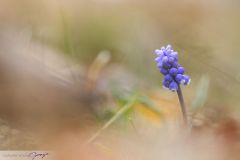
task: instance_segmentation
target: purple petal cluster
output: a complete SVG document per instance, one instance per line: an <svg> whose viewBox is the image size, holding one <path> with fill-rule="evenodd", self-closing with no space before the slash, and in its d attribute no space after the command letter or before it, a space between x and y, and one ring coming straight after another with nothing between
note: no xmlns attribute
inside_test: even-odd
<svg viewBox="0 0 240 160"><path fill-rule="evenodd" d="M185 70L178 62L178 53L173 50L170 44L165 47L163 47L159 50L160 49L155 50L157 57L155 60L160 71L164 76L164 79L162 83L164 88L170 89L172 91L177 91L179 87L180 84L188 85L189 84L191 80L190 80L189 76L185 75Z"/></svg>

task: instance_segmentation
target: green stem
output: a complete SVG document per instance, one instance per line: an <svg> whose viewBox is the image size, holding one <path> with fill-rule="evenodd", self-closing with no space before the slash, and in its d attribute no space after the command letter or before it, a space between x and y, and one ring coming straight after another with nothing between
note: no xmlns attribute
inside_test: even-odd
<svg viewBox="0 0 240 160"><path fill-rule="evenodd" d="M188 125L188 122L187 113L184 101L183 95L179 84L178 87L178 91L177 89L178 98L179 100L182 113L185 126L186 125Z"/></svg>

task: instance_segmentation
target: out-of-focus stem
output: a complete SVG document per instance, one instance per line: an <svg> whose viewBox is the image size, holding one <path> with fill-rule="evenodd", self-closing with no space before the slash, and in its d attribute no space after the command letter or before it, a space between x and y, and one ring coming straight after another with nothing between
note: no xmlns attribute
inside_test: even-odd
<svg viewBox="0 0 240 160"><path fill-rule="evenodd" d="M183 116L183 120L185 125L188 125L188 122L187 113L184 101L182 92L180 86L179 84L177 92L179 100L182 113Z"/></svg>
<svg viewBox="0 0 240 160"><path fill-rule="evenodd" d="M108 122L104 124L104 126L97 131L86 143L87 144L91 143L92 142L106 129L121 116L132 107L133 107L135 103L136 103L138 98L137 95L134 95L132 99L117 112Z"/></svg>

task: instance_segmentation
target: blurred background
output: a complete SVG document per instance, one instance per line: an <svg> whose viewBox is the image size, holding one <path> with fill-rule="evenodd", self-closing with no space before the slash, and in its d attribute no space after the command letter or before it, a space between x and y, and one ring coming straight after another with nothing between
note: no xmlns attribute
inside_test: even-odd
<svg viewBox="0 0 240 160"><path fill-rule="evenodd" d="M103 50L108 50L112 55L111 63L116 63L122 65L128 71L139 77L139 79L144 80L147 85L153 84L153 87L159 87L162 77L158 74L153 61L154 57L153 51L163 45L170 44L180 53L180 61L187 68L187 72L191 75L193 84L190 87L194 87L200 76L208 74L212 82L211 87L209 101L217 105L226 105L239 99L239 66L238 62L239 40L239 2L235 0L227 1L204 1L198 2L190 0L176 1L137 1L117 0L63 1L33 1L29 0L17 1L11 0L9 1L1 1L1 32L14 31L18 36L26 34L30 40L57 50L61 53L67 55L78 62L84 65L89 65L98 54Z"/></svg>
<svg viewBox="0 0 240 160"><path fill-rule="evenodd" d="M240 30L240 1L236 0L221 1L217 0L207 1L179 0L77 0L43 0L39 1L27 0L0 0L0 20L1 64L4 75L13 74L2 79L1 92L1 103L2 117L15 127L21 130L20 124L13 125L18 121L23 121L22 126L26 124L22 117L32 115L31 119L37 119L35 115L42 112L35 108L48 108L55 105L49 115L43 114L40 119L49 120L60 110L65 113L71 111L68 116L72 117L73 112L79 116L85 113L85 109L76 112L79 105L88 110L95 118L94 126L101 126L117 113L118 109L130 102L135 93L140 97L142 104L137 106L140 111L148 120L143 122L138 119L133 120L136 125L147 126L151 124L160 123L159 116L170 117L178 113L178 101L175 93L163 90L161 84L163 77L159 72L154 61L155 57L154 50L168 44L172 45L174 50L178 51L180 58L180 62L186 69L186 73L192 77L191 85L183 88L186 103L190 111L200 110L205 118L209 113L214 117L221 115L230 115L238 120L240 116L239 102L240 94ZM47 73L55 78L45 78L46 70L38 69L42 66L49 67ZM135 112L126 114L128 123L130 118L137 117ZM24 109L18 108L19 103ZM32 55L38 60L32 60ZM20 62L22 65L12 65ZM15 87L22 83L21 87ZM18 102L13 104L13 100Z"/></svg>

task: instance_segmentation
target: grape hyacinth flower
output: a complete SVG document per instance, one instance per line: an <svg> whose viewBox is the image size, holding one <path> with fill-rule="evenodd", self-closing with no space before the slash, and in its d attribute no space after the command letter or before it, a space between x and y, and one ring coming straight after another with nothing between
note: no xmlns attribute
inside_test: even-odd
<svg viewBox="0 0 240 160"><path fill-rule="evenodd" d="M170 90L174 92L177 91L183 115L184 121L186 124L187 122L187 116L184 101L181 90L180 86L181 84L186 85L188 85L189 84L191 80L190 80L189 76L185 75L185 70L178 62L178 53L173 50L170 44L165 47L163 47L159 50L160 49L155 50L157 57L155 60L160 71L164 76L163 82L162 83L163 87Z"/></svg>

